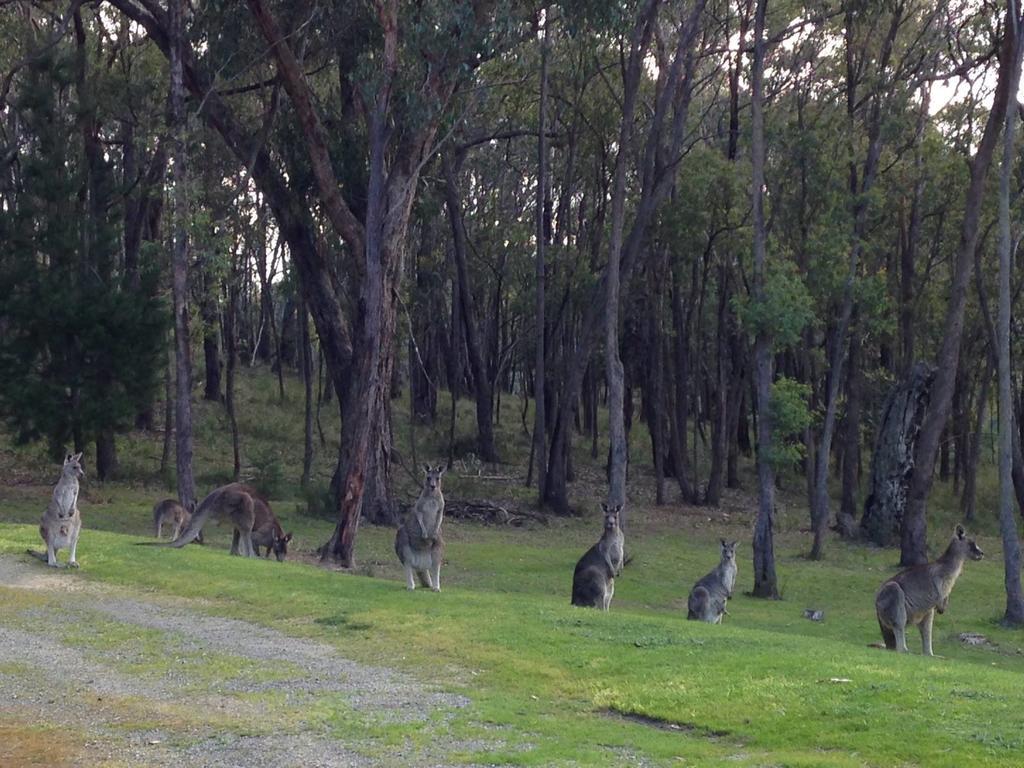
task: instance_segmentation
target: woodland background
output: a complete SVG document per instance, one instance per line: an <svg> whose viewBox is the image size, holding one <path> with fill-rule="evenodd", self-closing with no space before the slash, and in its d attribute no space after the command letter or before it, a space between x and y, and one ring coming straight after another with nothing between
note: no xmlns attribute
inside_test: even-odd
<svg viewBox="0 0 1024 768"><path fill-rule="evenodd" d="M417 455L416 432L445 435L446 459L520 475L542 512L568 516L593 505L574 482L584 462L606 471L608 501L621 502L638 483L652 488L656 503L717 506L755 465L754 595L778 596L772 531L777 487L797 487L806 499L813 558L826 557L829 535L899 546L903 565L924 561L933 482L950 483L965 521L997 517L1006 560L1007 623L1024 623L1016 516L1024 494L1020 346L1018 257L1021 177L1017 131L1021 13L1014 3L850 0L843 2L518 2L514 0L159 2L148 0L7 2L0 9L0 408L14 442L88 451L100 481L125 476L124 437L142 430L163 434L160 470L185 501L196 498L191 409L198 398L223 407L233 446L232 478L273 475L273 457L249 456L238 427L238 367L271 366L281 401L298 385L304 401L304 462L296 484L338 523L321 556L352 565L359 519L390 525L396 518L395 477L434 457ZM495 438L503 402L515 401L530 456ZM997 514L977 506L979 476L997 465L1001 489ZM456 403L462 398L476 408L473 438L455 439ZM652 461L650 474L630 471L640 453Z"/></svg>

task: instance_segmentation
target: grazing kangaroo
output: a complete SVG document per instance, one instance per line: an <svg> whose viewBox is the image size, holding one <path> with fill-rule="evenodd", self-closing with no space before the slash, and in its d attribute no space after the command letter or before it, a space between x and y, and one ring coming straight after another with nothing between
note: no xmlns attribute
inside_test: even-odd
<svg viewBox="0 0 1024 768"><path fill-rule="evenodd" d="M260 553L260 547L266 547L266 558L273 552L279 562L284 561L287 555L287 545L292 539L292 533L285 533L282 527L270 508L269 502L253 492L254 523L251 538L257 557ZM238 554L238 547L240 536L237 527L233 534L232 554Z"/></svg>
<svg viewBox="0 0 1024 768"><path fill-rule="evenodd" d="M438 465L435 469L426 464L424 485L418 498L396 532L395 551L405 570L408 591L415 589L414 571L422 584L436 592L440 592L440 572L445 546L441 531L445 502L442 492L442 477L446 471L443 465Z"/></svg>
<svg viewBox="0 0 1024 768"><path fill-rule="evenodd" d="M39 530L47 550L45 554L34 550L27 550L28 553L44 561L51 567L60 567L56 557L58 551L63 548L69 549L68 567L77 568L76 552L81 526L81 519L77 504L79 492L79 479L85 476L81 464L82 453L67 455L64 460L61 475L53 491L52 498L42 517Z"/></svg>
<svg viewBox="0 0 1024 768"><path fill-rule="evenodd" d="M875 596L876 612L882 635L887 649L907 653L906 630L909 625L918 625L921 635L924 655L932 656L932 628L935 612L944 613L948 605L949 597L967 559L980 560L985 556L973 539L967 538L964 528L957 524L953 538L944 553L934 562L909 568L885 582Z"/></svg>
<svg viewBox="0 0 1024 768"><path fill-rule="evenodd" d="M602 502L601 506L604 513L604 527L601 539L588 550L576 564L573 577L571 604L584 607L599 607L603 610L608 611L614 592L614 581L623 568L624 536L620 526L620 516L623 506L617 505L611 508Z"/></svg>
<svg viewBox="0 0 1024 768"><path fill-rule="evenodd" d="M256 521L255 501L261 499L253 488L241 483L231 483L215 489L200 502L185 528L175 539L165 542L138 542L139 545L181 548L199 537L206 522L211 519L228 520L233 526L238 537L232 546L232 554L241 554L248 557L256 557L253 546L252 535Z"/></svg>
<svg viewBox="0 0 1024 768"><path fill-rule="evenodd" d="M158 539L162 539L162 530L165 523L173 526L172 540L177 538L190 521L195 508L194 502L189 505L191 509L186 509L177 499L164 499L153 506L154 535Z"/></svg>
<svg viewBox="0 0 1024 768"><path fill-rule="evenodd" d="M723 616L727 614L727 600L732 597L737 572L736 553L736 541L728 542L720 538L721 550L721 558L719 564L695 584L688 597L688 620L699 620L714 624L721 623Z"/></svg>

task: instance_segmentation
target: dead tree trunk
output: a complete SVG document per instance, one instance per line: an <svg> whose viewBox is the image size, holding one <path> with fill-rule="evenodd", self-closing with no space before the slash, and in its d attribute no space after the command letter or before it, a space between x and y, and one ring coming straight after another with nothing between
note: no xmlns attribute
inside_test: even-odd
<svg viewBox="0 0 1024 768"><path fill-rule="evenodd" d="M898 539L911 480L915 470L915 446L929 400L934 372L926 363L918 362L912 368L907 380L897 385L889 394L882 409L871 465L868 493L860 526L862 533L867 539L880 546L890 546Z"/></svg>

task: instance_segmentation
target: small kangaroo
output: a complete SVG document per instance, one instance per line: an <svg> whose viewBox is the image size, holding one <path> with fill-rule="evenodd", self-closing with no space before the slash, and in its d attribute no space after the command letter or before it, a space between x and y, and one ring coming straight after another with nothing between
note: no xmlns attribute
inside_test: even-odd
<svg viewBox="0 0 1024 768"><path fill-rule="evenodd" d="M726 608L727 600L732 597L737 572L736 553L737 541L728 542L724 539L720 539L721 557L719 564L695 584L688 597L688 620L698 620L716 624L721 623L724 615L728 615Z"/></svg>
<svg viewBox="0 0 1024 768"><path fill-rule="evenodd" d="M444 513L445 501L442 492L442 478L446 468L440 464L435 468L424 466L425 478L422 490L414 505L397 530L394 547L399 560L404 566L408 590L415 590L414 572L418 575L421 585L440 592L440 572L445 546L441 531Z"/></svg>
<svg viewBox="0 0 1024 768"><path fill-rule="evenodd" d="M875 598L876 612L882 635L887 649L907 653L906 632L908 625L918 625L921 635L924 655L932 656L932 628L935 612L944 613L948 605L949 597L967 559L981 560L985 555L973 539L967 538L963 525L957 525L953 537L944 553L934 562L909 568L883 583Z"/></svg>
<svg viewBox="0 0 1024 768"><path fill-rule="evenodd" d="M47 547L46 553L30 550L26 552L54 567L59 567L56 555L61 548L69 549L68 567L77 568L76 549L81 527L81 518L77 503L79 492L79 479L85 476L81 465L82 453L67 455L64 460L61 475L54 489L51 500L41 520L39 532Z"/></svg>
<svg viewBox="0 0 1024 768"><path fill-rule="evenodd" d="M228 520L235 529L236 539L232 546L232 554L241 554L248 557L258 556L254 550L252 536L256 520L255 502L260 498L253 488L240 483L230 483L214 490L200 502L183 531L174 540L163 542L136 542L140 545L181 548L200 537L202 529L209 519Z"/></svg>
<svg viewBox="0 0 1024 768"><path fill-rule="evenodd" d="M154 534L157 539L162 539L162 530L165 523L173 526L172 540L177 539L181 532L189 523L196 507L194 502L190 504L188 510L177 499L165 499L154 505L153 510Z"/></svg>
<svg viewBox="0 0 1024 768"><path fill-rule="evenodd" d="M602 502L601 507L604 514L604 527L601 539L595 544L579 559L574 570L571 601L572 605L584 607L599 607L603 610L608 611L614 592L614 580L621 572L623 566L624 536L620 526L620 516L623 506L619 505L610 508Z"/></svg>
<svg viewBox="0 0 1024 768"><path fill-rule="evenodd" d="M285 533L282 527L270 508L269 502L253 491L254 524L251 536L253 546L258 557L261 547L266 547L265 556L269 558L272 551L280 563L287 557L287 545L292 539L292 533ZM232 554L238 554L238 547L240 536L237 527L233 534Z"/></svg>

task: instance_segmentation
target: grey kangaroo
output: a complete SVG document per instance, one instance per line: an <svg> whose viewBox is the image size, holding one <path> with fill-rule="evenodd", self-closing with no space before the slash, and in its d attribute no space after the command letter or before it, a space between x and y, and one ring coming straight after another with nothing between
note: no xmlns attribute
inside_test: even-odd
<svg viewBox="0 0 1024 768"><path fill-rule="evenodd" d="M721 557L719 564L695 584L688 597L688 620L699 620L714 624L721 623L723 616L728 614L726 608L728 599L732 597L737 572L736 553L736 541L728 542L724 539L720 539Z"/></svg>
<svg viewBox="0 0 1024 768"><path fill-rule="evenodd" d="M232 546L232 554L241 554L248 557L256 557L252 537L256 519L256 501L261 500L255 490L245 484L231 483L215 489L200 502L184 530L173 540L165 542L137 542L141 545L181 548L199 537L206 522L211 519L228 520L235 529L236 538Z"/></svg>
<svg viewBox="0 0 1024 768"><path fill-rule="evenodd" d="M79 492L79 479L85 476L81 464L82 453L66 455L64 461L61 475L54 489L51 500L41 519L40 534L46 545L46 553L30 550L26 550L32 555L44 561L51 567L59 567L56 555L61 548L69 549L68 567L77 568L76 552L81 526L81 519L77 503Z"/></svg>
<svg viewBox="0 0 1024 768"><path fill-rule="evenodd" d="M934 562L909 568L883 583L876 596L875 602L877 617L886 648L907 653L906 632L908 625L918 625L921 635L924 655L932 656L932 628L935 612L944 613L948 605L949 597L967 559L980 560L985 556L973 539L967 538L964 528L957 524L953 538L944 553Z"/></svg>
<svg viewBox="0 0 1024 768"><path fill-rule="evenodd" d="M157 539L161 539L163 526L167 523L173 527L172 540L178 538L181 532L189 523L196 507L194 502L190 504L188 509L175 499L165 499L154 505L153 510L154 534Z"/></svg>
<svg viewBox="0 0 1024 768"><path fill-rule="evenodd" d="M268 501L249 489L252 493L254 516L254 523L251 538L257 557L260 553L261 547L266 547L266 558L273 552L276 558L280 562L284 561L287 555L288 544L292 539L292 533L285 533L282 527L271 509ZM233 534L232 554L238 554L240 535L237 527Z"/></svg>
<svg viewBox="0 0 1024 768"><path fill-rule="evenodd" d="M445 503L442 491L442 477L446 471L443 465L432 468L426 464L424 485L418 498L396 532L395 551L404 568L408 590L415 590L414 571L422 585L436 592L440 592L440 572L445 546L441 532Z"/></svg>
<svg viewBox="0 0 1024 768"><path fill-rule="evenodd" d="M623 565L624 537L620 524L620 516L623 506L619 505L610 508L602 502L601 506L604 513L604 527L601 539L588 550L576 564L573 577L571 605L585 607L598 607L605 611L609 609L614 592L614 580L621 572Z"/></svg>

